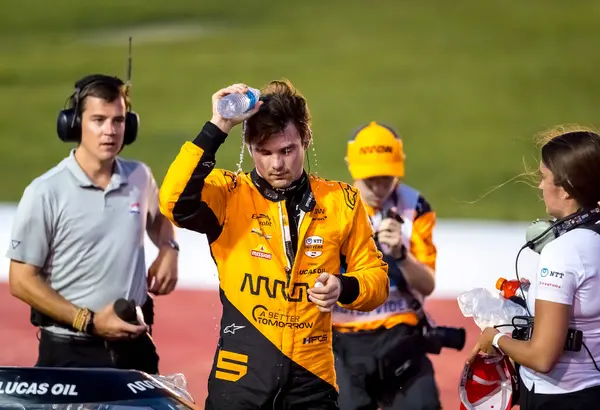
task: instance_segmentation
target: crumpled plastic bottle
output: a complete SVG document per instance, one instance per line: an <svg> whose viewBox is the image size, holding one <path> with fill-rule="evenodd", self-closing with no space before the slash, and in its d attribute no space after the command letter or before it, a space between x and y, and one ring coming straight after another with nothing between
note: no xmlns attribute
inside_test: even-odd
<svg viewBox="0 0 600 410"><path fill-rule="evenodd" d="M511 323L515 316L529 316L525 307L509 299L507 299L497 293L493 293L484 288L474 288L458 296L457 301L463 316L468 317L472 317L477 326L482 330L487 327L502 326L497 329L504 333L510 333L514 328Z"/></svg>

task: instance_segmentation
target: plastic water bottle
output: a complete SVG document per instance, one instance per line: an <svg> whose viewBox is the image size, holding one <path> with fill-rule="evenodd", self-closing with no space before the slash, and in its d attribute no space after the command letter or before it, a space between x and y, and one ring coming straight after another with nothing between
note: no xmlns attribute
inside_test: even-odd
<svg viewBox="0 0 600 410"><path fill-rule="evenodd" d="M248 92L244 94L236 93L230 94L225 96L219 100L217 109L220 115L228 119L238 117L250 110L254 108L260 96L260 91L249 87Z"/></svg>
<svg viewBox="0 0 600 410"><path fill-rule="evenodd" d="M504 278L500 277L496 283L496 288L502 292L502 296L507 299L511 299L511 297L518 296L517 293L522 290L522 292L527 292L529 285L524 283L522 283L518 280L508 280Z"/></svg>

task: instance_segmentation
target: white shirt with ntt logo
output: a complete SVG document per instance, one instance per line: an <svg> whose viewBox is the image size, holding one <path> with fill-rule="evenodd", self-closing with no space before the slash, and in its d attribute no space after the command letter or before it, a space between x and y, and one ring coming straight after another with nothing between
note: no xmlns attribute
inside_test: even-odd
<svg viewBox="0 0 600 410"><path fill-rule="evenodd" d="M532 315L535 315L535 299L571 305L573 310L572 318L569 327L583 331L583 340L600 368L600 235L588 229L579 228L568 232L546 245L541 252L536 277L532 278L528 298L528 305ZM600 373L595 367L587 351L583 348L578 352L565 351L549 373L539 373L521 366L520 374L529 391L535 385L535 393L558 394L577 391L590 387L600 385Z"/></svg>

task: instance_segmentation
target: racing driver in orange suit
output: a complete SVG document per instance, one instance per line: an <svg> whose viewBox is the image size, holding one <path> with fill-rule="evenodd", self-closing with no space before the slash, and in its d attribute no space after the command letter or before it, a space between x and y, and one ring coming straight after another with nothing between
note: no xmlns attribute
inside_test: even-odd
<svg viewBox="0 0 600 410"><path fill-rule="evenodd" d="M213 114L195 139L184 143L167 173L160 191L160 211L177 226L205 234L218 270L222 311L220 335L208 384L207 409L338 409L338 394L332 347L332 311L335 304L350 310L370 311L381 305L389 296L389 282L386 264L374 241L374 234L366 210L356 189L345 183L322 179L304 171L305 154L311 142L310 115L305 98L287 81L273 81L263 90L259 101L243 116L228 120L217 112L217 103L223 97L232 93L247 93L248 86L236 84L220 90L212 96ZM243 121L242 133L254 163L253 171L235 173L215 167L215 154L233 127Z"/></svg>

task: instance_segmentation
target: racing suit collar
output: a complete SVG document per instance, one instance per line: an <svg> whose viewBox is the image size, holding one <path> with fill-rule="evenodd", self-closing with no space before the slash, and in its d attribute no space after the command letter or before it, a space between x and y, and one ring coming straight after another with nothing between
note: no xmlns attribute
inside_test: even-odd
<svg viewBox="0 0 600 410"><path fill-rule="evenodd" d="M307 173L304 171L299 179L293 182L289 187L282 189L273 188L266 180L259 175L255 168L251 172L251 178L254 185L265 198L273 202L278 202L284 200L289 200L295 197L298 198L297 194L301 194L301 199L299 203L300 208L305 212L311 212L316 203L310 185Z"/></svg>

